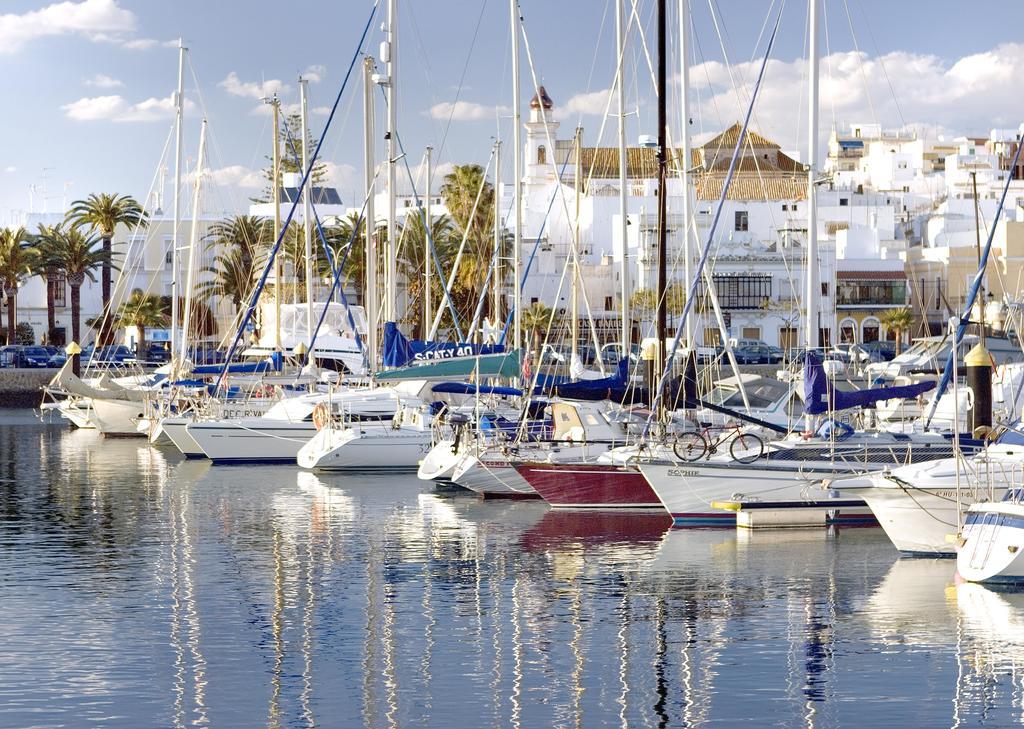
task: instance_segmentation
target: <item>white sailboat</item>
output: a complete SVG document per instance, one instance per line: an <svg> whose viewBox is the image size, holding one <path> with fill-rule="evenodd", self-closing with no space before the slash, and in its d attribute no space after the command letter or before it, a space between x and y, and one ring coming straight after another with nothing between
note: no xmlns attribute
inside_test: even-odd
<svg viewBox="0 0 1024 729"><path fill-rule="evenodd" d="M966 514L963 527L957 542L957 570L962 577L971 582L1016 583L1024 581L1024 506L1024 489L1013 488L1008 490L1000 502L971 504Z"/></svg>

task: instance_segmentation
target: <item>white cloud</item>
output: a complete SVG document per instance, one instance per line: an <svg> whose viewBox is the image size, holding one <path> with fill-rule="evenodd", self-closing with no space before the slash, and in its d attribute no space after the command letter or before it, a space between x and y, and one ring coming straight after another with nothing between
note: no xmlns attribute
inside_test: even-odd
<svg viewBox="0 0 1024 729"><path fill-rule="evenodd" d="M15 53L28 43L42 37L74 34L83 36L95 41L102 41L134 31L136 27L136 17L134 13L119 6L117 0L84 0L77 2L69 0L48 5L39 9L19 14L0 14L0 53Z"/></svg>
<svg viewBox="0 0 1024 729"><path fill-rule="evenodd" d="M322 65L311 65L300 75L311 83L320 83L326 74L326 67Z"/></svg>
<svg viewBox="0 0 1024 729"><path fill-rule="evenodd" d="M15 166L8 166L4 169L6 173L13 173L17 172L17 167Z"/></svg>
<svg viewBox="0 0 1024 729"><path fill-rule="evenodd" d="M312 114L321 115L325 116L330 114L331 108L330 106L317 106L310 110Z"/></svg>
<svg viewBox="0 0 1024 729"><path fill-rule="evenodd" d="M581 116L603 116L609 108L608 103L610 91L606 89L592 92L577 94L569 98L564 104L560 104L552 109L552 118L560 121Z"/></svg>
<svg viewBox="0 0 1024 729"><path fill-rule="evenodd" d="M350 164L339 164L332 162L325 162L326 176L330 186L334 187L345 193L351 193L351 191L361 189L364 183L362 172Z"/></svg>
<svg viewBox="0 0 1024 729"><path fill-rule="evenodd" d="M111 77L104 74L98 73L84 81L85 85L105 89L115 88L124 86L123 82L117 79Z"/></svg>
<svg viewBox="0 0 1024 729"><path fill-rule="evenodd" d="M896 51L877 58L854 52L833 53L821 60L821 126L826 135L834 122L841 128L852 122L876 122L887 128L916 128L934 134L956 130L960 134L984 134L991 128L1016 127L1024 116L1024 103L1014 79L1014 70L1024 67L1024 44L1006 43L985 52L969 55L948 63L935 56ZM751 126L786 149L806 149L806 60L770 61ZM742 119L760 62L734 64L731 70L740 85L742 100L738 100L730 81L729 68L718 62L710 62L691 68L691 82L700 90L693 114L695 119L703 118L704 131L720 129Z"/></svg>
<svg viewBox="0 0 1024 729"><path fill-rule="evenodd" d="M446 120L450 117L455 121L482 121L495 119L496 115L506 115L511 112L508 106L490 106L472 102L458 101L456 102L443 102L436 104L429 109L429 115L435 119Z"/></svg>
<svg viewBox="0 0 1024 729"><path fill-rule="evenodd" d="M260 82L244 82L240 80L236 72L232 71L218 85L226 90L230 95L248 98L261 99L269 97L275 94L282 95L290 89L283 81L276 79L271 79Z"/></svg>
<svg viewBox="0 0 1024 729"><path fill-rule="evenodd" d="M108 95L95 97L84 97L61 107L68 118L77 121L147 122L172 118L174 111L173 96L162 98L151 98L132 104L119 95ZM186 98L185 107L186 111L194 109L194 104Z"/></svg>
<svg viewBox="0 0 1024 729"><path fill-rule="evenodd" d="M206 180L220 186L229 186L250 189L262 188L266 183L261 171L251 169L241 165L231 165L216 169L208 170L203 174Z"/></svg>
<svg viewBox="0 0 1024 729"><path fill-rule="evenodd" d="M292 103L281 103L280 110L282 117L286 117L290 115L297 115L301 113L301 105L297 102ZM250 113L257 116L268 116L272 114L272 105L265 103L261 103L253 108ZM317 114L317 107L310 111Z"/></svg>

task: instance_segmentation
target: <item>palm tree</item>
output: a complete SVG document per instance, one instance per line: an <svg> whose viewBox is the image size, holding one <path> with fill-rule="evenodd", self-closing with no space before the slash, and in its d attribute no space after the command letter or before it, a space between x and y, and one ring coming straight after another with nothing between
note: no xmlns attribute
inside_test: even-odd
<svg viewBox="0 0 1024 729"><path fill-rule="evenodd" d="M31 245L31 239L24 227L0 229L0 284L7 299L7 325L6 338L7 344L15 343L17 295L21 282L35 272L37 253Z"/></svg>
<svg viewBox="0 0 1024 729"><path fill-rule="evenodd" d="M645 288L638 288L630 295L630 308L640 320L646 320L652 315L657 307L657 295L655 291Z"/></svg>
<svg viewBox="0 0 1024 729"><path fill-rule="evenodd" d="M456 165L444 179L441 190L456 230L452 237L453 248L465 235L466 245L453 288L453 297L459 299L463 308L473 308L482 292L493 255L494 188L484 177L484 170L478 165ZM473 208L479 194L479 199L473 216Z"/></svg>
<svg viewBox="0 0 1024 729"><path fill-rule="evenodd" d="M81 307L80 288L87 277L92 281L96 280L94 273L95 269L108 267L113 268L112 253L105 249L99 237L86 235L79 227L66 227L59 225L48 230L43 248L46 258L45 264L63 272L71 289L72 340L81 345ZM73 371L76 375L80 374L80 356L76 354L73 358Z"/></svg>
<svg viewBox="0 0 1024 729"><path fill-rule="evenodd" d="M102 299L104 316L96 339L102 344L107 344L110 330L111 282L113 265L112 238L118 224L133 227L145 225L147 216L140 204L131 196L119 196L115 194L98 194L92 193L84 200L78 200L73 202L66 219L74 227L85 227L100 237L106 257L102 267Z"/></svg>
<svg viewBox="0 0 1024 729"><path fill-rule="evenodd" d="M424 215L409 214L400 236L402 242L398 262L398 266L406 281L410 303L406 319L414 324L415 337L424 337L429 333L421 329L423 306L423 289L427 235ZM446 276L447 269L454 259L457 242L453 241L453 227L449 215L432 216L430 233L436 255ZM431 283L431 297L435 310L443 304L443 287L434 261L430 259ZM471 308L475 303L475 297L467 302L453 293L456 309L460 308L460 304L468 304ZM464 275L473 267L460 265L460 270ZM467 262L464 255L463 263Z"/></svg>
<svg viewBox="0 0 1024 729"><path fill-rule="evenodd" d="M902 346L902 333L912 328L914 319L913 313L909 307L904 307L900 308L892 309L883 312L879 318L881 323L886 329L894 332L896 337L896 354L900 355Z"/></svg>
<svg viewBox="0 0 1024 729"><path fill-rule="evenodd" d="M236 248L228 248L215 256L213 265L202 268L201 272L211 276L199 282L196 287L196 297L207 300L217 297L231 301L236 313L240 308L243 300L248 297L253 283L255 274L251 259L243 251Z"/></svg>
<svg viewBox="0 0 1024 729"><path fill-rule="evenodd" d="M46 340L47 344L54 344L56 340L56 296L59 270L52 263L49 247L53 236L53 227L40 224L38 228L38 232L34 237L37 254L37 268L36 273L44 277L46 284L47 310L47 331Z"/></svg>
<svg viewBox="0 0 1024 729"><path fill-rule="evenodd" d="M551 324L552 320L552 309L541 302L535 302L522 311L521 318L523 331L533 342L534 359L539 363L539 356L541 345L541 337Z"/></svg>
<svg viewBox="0 0 1024 729"><path fill-rule="evenodd" d="M125 326L134 326L137 330L136 358L140 361L146 356L146 327L160 327L165 326L168 318L161 297L146 293L140 289L134 289L128 299L121 304L115 317L118 327Z"/></svg>

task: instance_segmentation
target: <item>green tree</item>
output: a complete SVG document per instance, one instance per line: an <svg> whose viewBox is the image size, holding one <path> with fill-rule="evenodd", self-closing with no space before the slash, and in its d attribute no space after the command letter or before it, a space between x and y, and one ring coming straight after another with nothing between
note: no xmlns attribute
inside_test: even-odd
<svg viewBox="0 0 1024 729"><path fill-rule="evenodd" d="M882 313L879 318L880 322L886 329L894 332L896 339L896 354L900 355L902 347L902 336L904 332L909 330L913 327L914 318L913 313L909 307L903 307L888 310Z"/></svg>
<svg viewBox="0 0 1024 729"><path fill-rule="evenodd" d="M48 246L50 246L53 238L53 227L40 224L37 233L34 237L37 254L37 268L36 273L44 278L46 285L47 315L47 332L46 339L47 343L53 345L56 341L56 308L55 301L59 271L53 263Z"/></svg>
<svg viewBox="0 0 1024 729"><path fill-rule="evenodd" d="M450 258L445 263L448 270L452 264L462 238L466 237L466 244L451 293L460 311L471 312L482 294L493 255L494 187L484 176L484 170L478 165L457 165L444 179L441 192L454 225ZM490 315L490 296L483 310Z"/></svg>
<svg viewBox="0 0 1024 729"><path fill-rule="evenodd" d="M32 244L31 238L24 227L0 229L0 283L7 302L6 344L14 344L16 335L16 319L18 291L22 282L35 273L38 255Z"/></svg>
<svg viewBox="0 0 1024 729"><path fill-rule="evenodd" d="M534 361L539 364L539 358L543 333L546 332L552 321L552 309L541 302L535 302L521 312L522 327L524 335L532 341Z"/></svg>
<svg viewBox="0 0 1024 729"><path fill-rule="evenodd" d="M94 235L87 235L82 228L57 225L46 232L44 248L46 259L44 264L64 273L71 290L72 340L81 346L81 308L80 289L87 277L92 281L96 280L94 271L108 265L113 269L112 253L104 248L101 238ZM73 371L76 375L80 374L80 355L73 357Z"/></svg>
<svg viewBox="0 0 1024 729"><path fill-rule="evenodd" d="M642 320L650 319L657 307L657 295L655 291L645 288L637 288L630 296L630 309L634 314L635 318Z"/></svg>
<svg viewBox="0 0 1024 729"><path fill-rule="evenodd" d="M280 169L282 174L295 173L302 175L304 171L301 162L301 114L295 113L282 116L280 133L281 157ZM253 198L251 202L262 203L273 202L273 156L269 154L266 158L268 164L262 175L268 181L260 198ZM325 163L318 161L312 168L311 187L322 187L327 181L328 169ZM307 141L308 151L311 157L319 140L307 128ZM292 203L291 199L281 198L282 205L286 206Z"/></svg>
<svg viewBox="0 0 1024 729"><path fill-rule="evenodd" d="M213 265L204 267L201 272L207 275L196 286L196 296L207 300L217 296L231 301L235 309L239 308L242 302L248 295L259 270L265 263L274 234L272 221L258 216L238 215L218 221L212 225L204 239L208 247L216 250Z"/></svg>
<svg viewBox="0 0 1024 729"><path fill-rule="evenodd" d="M146 225L147 217L141 205L131 196L119 196L115 194L93 194L89 195L86 199L74 201L68 211L66 221L75 227L84 227L101 238L107 262L102 265L102 300L104 317L96 339L102 344L109 344L112 270L113 255L112 248L112 238L118 225L133 227Z"/></svg>
<svg viewBox="0 0 1024 729"><path fill-rule="evenodd" d="M405 279L410 302L405 319L413 324L415 337L425 337L429 332L422 329L425 266L429 263L431 276L431 298L434 311L444 305L443 292L445 283L440 280L435 262L426 258L427 235L424 215L418 212L408 214L400 235L402 241L398 261L399 272ZM454 259L455 249L458 245L450 217L446 215L433 216L430 232L436 254L442 270L446 276ZM458 309L460 303L456 297L455 305Z"/></svg>
<svg viewBox="0 0 1024 729"><path fill-rule="evenodd" d="M123 302L116 313L115 318L118 327L133 326L137 329L136 357L141 361L146 355L146 327L161 327L166 326L168 317L160 296L145 293L142 289L134 289L128 299Z"/></svg>

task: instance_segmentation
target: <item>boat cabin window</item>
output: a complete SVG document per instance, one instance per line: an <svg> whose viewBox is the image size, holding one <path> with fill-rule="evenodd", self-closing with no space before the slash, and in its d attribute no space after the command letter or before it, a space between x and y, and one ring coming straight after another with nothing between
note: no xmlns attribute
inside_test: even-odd
<svg viewBox="0 0 1024 729"><path fill-rule="evenodd" d="M996 442L1001 445L1020 446L1024 446L1024 426L1020 421L1016 421L1007 428L999 437Z"/></svg>
<svg viewBox="0 0 1024 729"><path fill-rule="evenodd" d="M763 379L744 384L750 408L768 408L789 394L789 385L772 380ZM711 393L711 401L726 407L737 408L744 408L744 402L743 395L736 386L732 386L720 387Z"/></svg>

